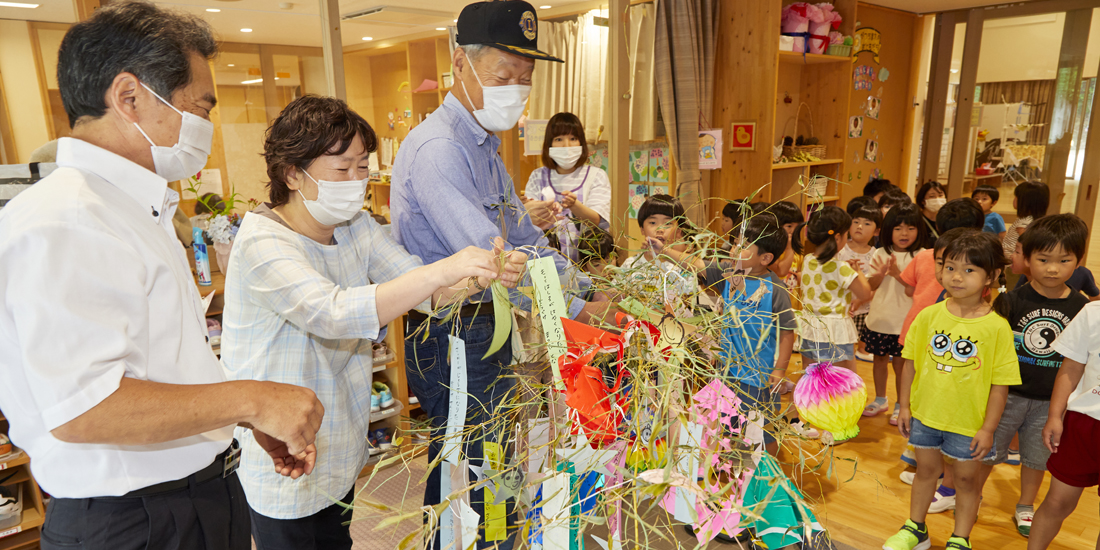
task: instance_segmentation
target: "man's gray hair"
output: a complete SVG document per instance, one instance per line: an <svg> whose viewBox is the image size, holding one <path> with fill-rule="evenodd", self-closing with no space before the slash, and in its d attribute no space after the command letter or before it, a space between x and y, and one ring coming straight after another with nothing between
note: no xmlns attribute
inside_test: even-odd
<svg viewBox="0 0 1100 550"><path fill-rule="evenodd" d="M470 44L459 46L465 53L471 62L475 62L487 53L492 47L484 44Z"/></svg>

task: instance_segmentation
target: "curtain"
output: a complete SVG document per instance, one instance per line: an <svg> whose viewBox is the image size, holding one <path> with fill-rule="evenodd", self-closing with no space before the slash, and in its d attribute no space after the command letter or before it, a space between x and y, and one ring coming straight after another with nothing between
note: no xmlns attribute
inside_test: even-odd
<svg viewBox="0 0 1100 550"><path fill-rule="evenodd" d="M566 111L577 115L585 129L586 137L589 141L596 139L600 127L606 123L605 103L607 63L607 27L595 25L594 14L588 13L572 21L558 22L539 21L540 47L548 53L562 59L565 63L545 62L536 62L533 77L533 88L529 104L528 119L545 120L559 112Z"/></svg>
<svg viewBox="0 0 1100 550"><path fill-rule="evenodd" d="M552 55L563 59L566 63L538 62L535 66L528 118L536 120L545 120L559 112L571 112L580 118L589 141L595 140L601 127L607 124L606 102L607 86L608 27L595 25L596 12L590 12L574 20L561 22L539 21L540 47ZM657 95L654 74L653 50L655 27L655 13L653 4L641 4L630 7L630 61L632 69L631 106L631 140L648 141L656 138Z"/></svg>
<svg viewBox="0 0 1100 550"><path fill-rule="evenodd" d="M1045 145L1048 139L1055 96L1055 80L1034 80L1027 81L993 82L981 83L981 101L984 105L1022 102L1031 105L1029 121L1032 125L1043 124L1028 132L1029 142L1035 144Z"/></svg>
<svg viewBox="0 0 1100 550"><path fill-rule="evenodd" d="M711 119L716 38L719 15L719 0L664 0L656 6L655 67L659 103L672 155L677 167L676 193L687 209L689 218L698 225L704 225L707 218L706 199L709 195L709 172L705 186L698 165L698 132L703 121Z"/></svg>

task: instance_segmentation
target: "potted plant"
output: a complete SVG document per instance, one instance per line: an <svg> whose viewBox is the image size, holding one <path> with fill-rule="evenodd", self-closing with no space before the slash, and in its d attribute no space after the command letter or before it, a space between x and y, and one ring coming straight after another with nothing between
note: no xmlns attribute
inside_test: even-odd
<svg viewBox="0 0 1100 550"><path fill-rule="evenodd" d="M241 224L243 218L233 210L242 199L240 193L232 192L224 198L212 193L200 194L199 186L201 179L201 173L187 179L188 186L184 189L193 195L195 199L209 215L206 226L203 230L203 237L207 244L214 246L217 268L223 272L227 269L233 242ZM254 199L244 200L246 207L250 210L260 203ZM212 265L212 271L216 267Z"/></svg>

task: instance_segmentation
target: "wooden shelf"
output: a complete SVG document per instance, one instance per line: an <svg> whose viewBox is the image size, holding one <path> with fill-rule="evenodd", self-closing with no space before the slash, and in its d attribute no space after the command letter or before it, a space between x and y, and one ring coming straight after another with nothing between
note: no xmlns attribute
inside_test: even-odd
<svg viewBox="0 0 1100 550"><path fill-rule="evenodd" d="M218 271L211 274L211 285L198 285L197 275L194 276L195 283L199 290L200 295L204 297L208 295L212 288L216 295L220 295L224 293L225 281L225 276L223 272Z"/></svg>
<svg viewBox="0 0 1100 550"><path fill-rule="evenodd" d="M401 411L403 407L399 406L401 402L395 402L390 408L377 412L371 412L369 422L372 424L376 422L397 416Z"/></svg>
<svg viewBox="0 0 1100 550"><path fill-rule="evenodd" d="M43 525L44 521L44 517L36 508L24 506L22 513L22 521L20 525L3 530L0 530L0 548L5 549L23 547L25 543L17 539L8 539L6 538L22 533L26 533L33 536L36 541L39 536L37 532L30 533L29 530L35 529Z"/></svg>
<svg viewBox="0 0 1100 550"><path fill-rule="evenodd" d="M38 530L32 527L28 527L29 530L22 530L22 525L10 529L21 529L17 532L10 535L5 535L0 538L0 549L5 550L18 550L35 548L39 548L40 534ZM0 533L5 533L10 530L2 530Z"/></svg>
<svg viewBox="0 0 1100 550"><path fill-rule="evenodd" d="M839 164L843 163L843 159L822 159L824 160L809 162L798 162L776 163L772 165L772 170L778 170L796 168L802 168L811 166L815 166Z"/></svg>
<svg viewBox="0 0 1100 550"><path fill-rule="evenodd" d="M29 463L29 457L24 450L18 457L6 462L0 463L0 471L5 470L23 465Z"/></svg>
<svg viewBox="0 0 1100 550"><path fill-rule="evenodd" d="M815 64L851 62L852 57L846 56L838 56L819 54L814 54L785 51L779 51L779 62L787 64Z"/></svg>

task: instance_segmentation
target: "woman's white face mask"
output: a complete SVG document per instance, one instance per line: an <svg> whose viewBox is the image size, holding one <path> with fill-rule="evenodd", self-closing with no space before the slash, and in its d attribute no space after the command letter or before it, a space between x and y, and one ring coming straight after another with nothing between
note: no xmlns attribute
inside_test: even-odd
<svg viewBox="0 0 1100 550"><path fill-rule="evenodd" d="M303 173L318 185L317 200L310 200L305 198L300 189L298 191L302 198L307 211L322 225L333 226L351 220L363 207L367 184L366 180L333 181L317 180L303 170Z"/></svg>
<svg viewBox="0 0 1100 550"><path fill-rule="evenodd" d="M572 169L580 158L582 153L582 146L572 146L570 147L550 147L549 151L549 155L554 162L561 168L565 170Z"/></svg>

